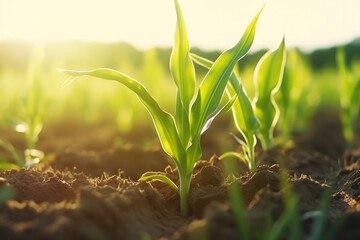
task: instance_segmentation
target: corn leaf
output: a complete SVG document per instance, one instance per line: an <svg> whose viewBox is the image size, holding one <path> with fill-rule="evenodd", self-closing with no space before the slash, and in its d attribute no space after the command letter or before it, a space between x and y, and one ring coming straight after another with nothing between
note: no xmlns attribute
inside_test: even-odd
<svg viewBox="0 0 360 240"><path fill-rule="evenodd" d="M261 124L259 131L259 137L261 141L263 148L266 149L269 147L273 138L273 130L276 123L279 117L280 112L278 108L274 99L274 95L278 90L281 84L284 69L286 54L285 47L285 43L284 38L281 43L277 49L273 52L269 51L261 58L255 70L255 75L254 77L256 89L256 96L254 100L256 107L255 113Z"/></svg>
<svg viewBox="0 0 360 240"><path fill-rule="evenodd" d="M179 189L175 183L169 178L163 175L156 174L154 175L143 176L137 181L141 181L158 180L168 184L169 185L175 190L179 193Z"/></svg>
<svg viewBox="0 0 360 240"><path fill-rule="evenodd" d="M232 74L230 78L230 83L227 87L227 94L230 95L234 94L235 89L240 89L237 91L238 97L238 101L234 104L233 111L233 115L237 129L247 138L250 138L260 126L259 121L255 115L253 107L251 101L242 85L239 81L240 78L235 75L237 74Z"/></svg>
<svg viewBox="0 0 360 240"><path fill-rule="evenodd" d="M253 133L259 128L260 124L254 113L252 105L249 98L246 93L245 89L239 80L240 79L234 71L233 71L227 84L226 90L229 98L235 94L237 94L238 101L235 102L232 108L234 117L235 123L239 131L243 133ZM197 63L207 68L211 68L213 64L210 60L206 59L195 54L191 54L192 59Z"/></svg>
<svg viewBox="0 0 360 240"><path fill-rule="evenodd" d="M203 80L200 86L197 97L191 109L190 124L192 126L191 133L192 138L195 138L201 131L203 125L209 115L215 111L219 104L223 94L225 87L230 76L237 61L241 59L248 51L253 43L257 22L260 14L262 10L261 9L249 25L239 42L232 48L222 53L212 66Z"/></svg>
<svg viewBox="0 0 360 240"><path fill-rule="evenodd" d="M237 96L236 94L232 97L231 97L229 101L221 108L210 118L207 120L202 129L201 134L202 135L210 126L215 118L220 114L225 113L229 111L236 101L237 100Z"/></svg>
<svg viewBox="0 0 360 240"><path fill-rule="evenodd" d="M306 120L306 114L301 114L301 98L304 94L305 90L309 84L309 66L307 65L306 58L301 54L299 50L295 48L288 51L287 54L285 67L283 79L279 90L280 100L278 101L278 105L281 113L279 121L279 131L278 142L282 144L287 142L290 138L295 125L297 128L301 125L305 125L304 121Z"/></svg>
<svg viewBox="0 0 360 240"><path fill-rule="evenodd" d="M5 159L1 159L0 157L0 169L3 170L19 169L20 167L17 165L12 163L6 162L6 160Z"/></svg>
<svg viewBox="0 0 360 240"><path fill-rule="evenodd" d="M194 67L189 55L189 51L190 49L185 25L183 17L177 0L175 0L175 4L177 16L177 21L175 37L175 42L170 61L170 67L171 73L178 88L181 101L183 105L186 112L188 112L190 103L194 95L195 85L195 72Z"/></svg>
<svg viewBox="0 0 360 240"><path fill-rule="evenodd" d="M184 21L179 4L177 0L175 0L175 6L177 17L177 21L175 37L175 42L173 50L171 55L170 62L170 70L178 89L177 93L176 108L175 116L177 127L179 134L181 140L185 149L189 141L190 132L189 121L189 109L190 103L194 95L195 87L195 72L194 67L189 55L190 46L188 41L186 29Z"/></svg>
<svg viewBox="0 0 360 240"><path fill-rule="evenodd" d="M233 158L238 159L242 161L246 164L248 164L248 163L245 157L243 157L245 156L236 152L227 152L223 154L219 157L219 160L223 160L227 158Z"/></svg>
<svg viewBox="0 0 360 240"><path fill-rule="evenodd" d="M18 166L23 167L25 165L25 161L21 156L16 150L14 146L9 142L1 138L0 139L0 147L4 148L6 150L10 153L12 157L15 161Z"/></svg>
<svg viewBox="0 0 360 240"><path fill-rule="evenodd" d="M137 81L122 73L111 69L100 68L95 70L87 71L61 70L65 73L71 75L75 77L80 76L84 76L86 75L101 78L107 80L113 80L121 83L137 94L137 95L140 100L148 110L153 120L155 126L162 146L165 152L174 158L177 162L185 157L185 152L183 148L177 133L173 117L168 113L162 110L158 104L151 96L143 85ZM72 78L67 81L72 81Z"/></svg>

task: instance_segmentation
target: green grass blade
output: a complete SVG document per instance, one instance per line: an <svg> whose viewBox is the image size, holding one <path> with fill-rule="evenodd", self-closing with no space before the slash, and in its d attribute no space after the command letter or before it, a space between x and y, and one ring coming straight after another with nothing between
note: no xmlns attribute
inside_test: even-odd
<svg viewBox="0 0 360 240"><path fill-rule="evenodd" d="M156 174L154 175L143 176L137 181L143 181L158 180L163 182L169 185L170 186L179 193L179 189L175 183L170 179L167 177L163 175L160 175Z"/></svg>
<svg viewBox="0 0 360 240"><path fill-rule="evenodd" d="M236 181L231 182L229 186L229 198L234 215L237 229L239 235L238 239L242 239L247 240L251 239L251 234L248 222L246 219L246 208L244 203L242 187L240 181ZM236 162L231 159L229 160L224 162L225 166L225 169L228 176L235 176Z"/></svg>
<svg viewBox="0 0 360 240"><path fill-rule="evenodd" d="M265 150L270 147L273 136L273 130L279 118L279 110L274 99L274 95L280 87L284 70L286 55L284 38L278 48L274 52L269 51L261 58L256 68L254 77L256 89L256 96L254 100L256 107L255 113L261 124L259 131L258 131L262 146Z"/></svg>
<svg viewBox="0 0 360 240"><path fill-rule="evenodd" d="M175 117L178 130L180 138L185 148L186 148L189 141L189 128L189 110L190 104L193 98L195 89L195 72L193 64L190 58L189 53L190 48L188 40L187 33L182 13L179 4L177 0L175 0L175 6L177 17L177 21L175 37L175 42L173 50L171 55L170 62L170 70L173 78L176 84L178 89L177 93L178 97L177 97Z"/></svg>
<svg viewBox="0 0 360 240"><path fill-rule="evenodd" d="M222 53L215 62L203 80L199 89L197 97L191 109L190 124L192 126L191 133L193 138L199 134L204 123L209 115L215 111L219 104L226 86L228 80L236 63L249 51L254 39L256 27L261 11L261 9L249 25L239 42L232 48Z"/></svg>
<svg viewBox="0 0 360 240"><path fill-rule="evenodd" d="M75 77L80 76L84 76L86 75L100 78L108 80L113 80L118 82L124 85L137 94L137 95L140 100L148 110L152 118L161 143L164 150L178 162L179 160L184 158L185 152L183 148L177 133L176 128L173 117L168 113L162 110L158 104L151 96L143 85L137 81L122 73L111 69L99 68L101 69L97 69L89 71L83 71L63 70L61 71L65 73Z"/></svg>

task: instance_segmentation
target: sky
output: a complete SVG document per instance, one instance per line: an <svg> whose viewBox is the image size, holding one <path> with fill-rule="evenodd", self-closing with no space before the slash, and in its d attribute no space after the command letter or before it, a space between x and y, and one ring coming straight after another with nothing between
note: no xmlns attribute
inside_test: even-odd
<svg viewBox="0 0 360 240"><path fill-rule="evenodd" d="M232 47L240 38L247 25L263 5L265 6L260 18L254 43L253 50L276 47L285 34L286 44L290 47L298 47L308 50L329 46L350 41L360 36L360 0L221 0L179 0L186 23L190 45L208 50L225 49ZM127 42L141 49L149 48L155 46L168 47L173 46L176 16L172 0L0 0L0 41L5 41L9 39L44 42L48 41L75 40L105 42Z"/></svg>

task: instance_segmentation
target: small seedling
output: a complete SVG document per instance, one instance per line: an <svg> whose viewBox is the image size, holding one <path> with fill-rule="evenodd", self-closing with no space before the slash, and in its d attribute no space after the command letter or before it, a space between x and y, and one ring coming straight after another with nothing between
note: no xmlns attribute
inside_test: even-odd
<svg viewBox="0 0 360 240"><path fill-rule="evenodd" d="M352 75L349 70L347 66L346 61L345 51L343 47L339 47L337 51L337 63L341 78L340 103L342 110L341 115L342 127L343 135L346 141L349 146L353 146L355 141L356 133L356 127L359 116L360 110L360 77Z"/></svg>
<svg viewBox="0 0 360 240"><path fill-rule="evenodd" d="M40 160L44 158L44 154L42 151L35 149L25 149L24 154L20 154L18 150L9 142L1 138L0 139L0 147L8 152L13 160L13 162L10 161L0 156L0 169L17 169L23 167L31 167L40 162Z"/></svg>
<svg viewBox="0 0 360 240"><path fill-rule="evenodd" d="M237 61L243 57L248 51L253 43L257 23L261 10L255 17L248 27L239 42L232 48L222 53L214 63L201 83L197 92L195 86L195 70L189 54L190 47L188 41L185 25L178 1L174 0L177 17L177 21L175 38L175 42L170 61L170 70L177 87L175 117L162 110L158 104L141 83L122 73L111 69L97 69L90 71L61 70L71 76L65 83L65 86L81 76L87 75L120 82L134 92L147 109L152 117L158 135L162 146L165 152L172 157L177 167L179 175L180 183L179 187L170 179L162 175L143 176L139 181L144 181L155 179L165 182L175 189L180 195L180 207L182 215L186 215L188 211L187 201L192 174L196 163L201 157L202 153L200 145L200 137L209 127L214 118L220 113L228 110L236 100L236 96L232 97L229 102L222 107L214 114L219 105L229 78Z"/></svg>
<svg viewBox="0 0 360 240"><path fill-rule="evenodd" d="M242 84L239 75L235 71L231 74L229 82L227 86L227 92L229 97L236 93L238 100L234 105L232 109L234 120L237 128L243 136L243 140L233 135L242 147L244 154L239 154L235 152L228 152L219 157L221 159L231 157L237 158L245 162L248 166L250 171L253 171L255 167L255 154L254 149L257 141L256 134L261 139L263 149L267 149L271 143L273 134L273 129L279 117L279 112L273 96L280 86L285 62L285 45L284 38L278 49L272 52L270 51L264 55L257 65L255 73L255 81L257 88L257 95L252 103ZM205 58L192 54L192 59L199 64L210 69L213 63Z"/></svg>
<svg viewBox="0 0 360 240"><path fill-rule="evenodd" d="M278 91L281 85L284 69L286 57L285 43L285 39L283 38L282 42L275 51L268 51L260 60L256 67L254 78L256 91L256 95L253 101L255 106L255 114L261 123L257 133L263 149L265 150L272 146L273 142L273 134L274 128L280 116L280 112L274 98L275 93Z"/></svg>
<svg viewBox="0 0 360 240"><path fill-rule="evenodd" d="M304 112L305 106L307 113L311 112L308 105L304 103L304 94L309 87L310 73L310 68L307 63L305 56L297 49L292 49L288 51L283 80L279 92L280 98L278 101L278 105L281 113L278 125L279 126L278 131L279 135L275 139L276 143L283 145L287 143L291 137L292 134L295 129L300 130L306 125L307 116Z"/></svg>
<svg viewBox="0 0 360 240"><path fill-rule="evenodd" d="M42 108L44 103L41 78L41 72L43 49L39 46L35 46L33 56L28 71L28 83L25 87L26 89L23 100L24 112L22 120L12 118L7 119L7 123L12 129L25 135L26 144L26 148L22 154L19 154L12 144L3 139L0 139L0 146L9 152L14 160L17 167L31 167L39 163L44 157L44 153L36 148L36 144L38 140L38 137L42 129ZM0 166L6 168L16 168L15 165L4 160Z"/></svg>
<svg viewBox="0 0 360 240"><path fill-rule="evenodd" d="M7 141L1 138L0 139L0 148L4 149L8 152L9 152L11 156L15 162L13 163L2 157L0 157L0 169L16 169L20 167L18 166L24 166L25 164L25 159L21 157L22 156L18 153L13 145Z"/></svg>
<svg viewBox="0 0 360 240"><path fill-rule="evenodd" d="M246 92L240 80L239 74L238 75L235 70L230 77L226 90L229 98L237 92L238 99L235 103L232 108L233 117L237 128L241 133L245 141L242 140L234 135L233 135L235 139L239 142L243 149L243 155L235 152L228 152L219 157L221 159L229 157L234 157L239 159L245 162L248 166L251 172L254 170L255 164L255 155L254 148L256 144L257 140L255 134L260 125L259 120L256 118L251 101ZM197 63L207 68L211 68L213 62L207 59L201 57L194 54L191 54L192 59Z"/></svg>

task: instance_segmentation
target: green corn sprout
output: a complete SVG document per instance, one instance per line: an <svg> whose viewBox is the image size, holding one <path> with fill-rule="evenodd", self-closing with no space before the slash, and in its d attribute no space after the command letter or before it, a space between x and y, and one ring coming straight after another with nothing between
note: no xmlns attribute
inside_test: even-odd
<svg viewBox="0 0 360 240"><path fill-rule="evenodd" d="M280 112L273 95L278 91L281 85L284 69L286 57L285 44L284 37L276 51L268 51L260 60L256 67L254 77L256 91L256 95L253 101L255 105L255 113L261 124L257 134L260 140L263 149L267 149L272 146L273 138L273 130L280 116Z"/></svg>
<svg viewBox="0 0 360 240"><path fill-rule="evenodd" d="M1 138L0 139L0 147L4 149L8 152L9 152L12 158L14 159L15 163L12 163L6 159L0 156L0 169L16 169L25 165L25 159L18 153L13 145L7 141Z"/></svg>
<svg viewBox="0 0 360 240"><path fill-rule="evenodd" d="M237 61L247 53L251 46L254 38L257 23L261 10L255 17L246 29L244 34L238 43L232 48L222 53L215 62L204 78L197 92L195 86L195 70L189 54L190 47L188 41L185 25L179 4L177 0L174 0L177 17L177 21L175 37L175 43L170 61L170 69L177 87L175 117L162 110L158 104L141 83L122 73L111 69L97 69L90 71L61 70L71 76L64 84L64 87L80 76L87 75L120 82L134 92L149 112L152 117L160 142L165 152L173 158L178 170L180 183L179 187L168 178L161 175L144 176L138 181L146 181L152 179L156 179L165 182L179 192L180 196L180 203L181 215L186 215L188 211L187 201L193 170L197 161L201 158L202 154L200 143L200 137L202 133L208 129L213 119L220 113L228 110L236 100L235 96L225 105L213 115L219 105L228 80Z"/></svg>
<svg viewBox="0 0 360 240"><path fill-rule="evenodd" d="M287 59L284 72L284 75L279 92L281 96L280 100L278 101L281 114L280 116L279 123L280 127L279 132L280 136L277 138L280 144L286 143L290 139L293 126L301 124L301 121L304 121L304 117L300 115L300 103L305 89L308 85L309 81L309 67L306 63L305 59L297 49L290 49L287 54Z"/></svg>
<svg viewBox="0 0 360 240"><path fill-rule="evenodd" d="M21 132L25 134L26 142L26 148L24 152L25 159L24 160L24 164L20 165L22 167L30 167L40 162L40 161L44 156L43 152L36 149L36 142L38 141L38 137L42 129L42 113L43 95L41 77L41 69L43 53L42 47L38 46L35 46L33 56L28 72L28 83L27 88L26 95L24 99L25 111L25 117L24 121L18 121L16 120L12 122L13 127L17 132Z"/></svg>
<svg viewBox="0 0 360 240"><path fill-rule="evenodd" d="M25 116L23 120L12 119L8 120L8 123L14 130L25 134L26 144L26 148L23 155L18 153L12 144L3 139L0 138L0 146L9 152L14 160L15 164L9 162L4 159L0 159L0 169L5 168L32 167L41 161L44 157L44 153L36 148L36 142L38 141L38 137L42 129L42 105L43 103L41 75L42 56L43 52L41 46L35 46L33 55L28 72L28 82L25 96L24 97L24 102Z"/></svg>
<svg viewBox="0 0 360 240"><path fill-rule="evenodd" d="M228 152L219 157L222 159L228 157L234 157L244 161L248 166L251 172L255 166L255 154L254 149L257 141L256 136L256 130L259 128L260 124L254 113L253 107L250 98L248 97L244 87L243 86L237 73L234 70L230 77L229 81L227 85L226 91L230 99L237 91L238 100L234 104L232 108L233 117L237 128L240 132L244 138L245 142L234 135L235 139L240 143L243 149L243 155L239 154L235 152ZM192 59L197 63L207 68L211 68L214 63L209 60L201 57L194 54L191 54Z"/></svg>
<svg viewBox="0 0 360 240"><path fill-rule="evenodd" d="M337 63L341 78L341 86L340 103L342 110L341 115L342 127L343 135L348 145L351 146L354 144L356 135L356 126L359 115L360 107L360 77L356 78L356 76L352 75L348 69L346 64L346 60L345 51L343 47L339 47L337 50Z"/></svg>
<svg viewBox="0 0 360 240"><path fill-rule="evenodd" d="M41 77L41 70L43 54L43 50L41 46L36 46L34 50L34 55L32 63L29 70L29 78L28 93L26 101L26 129L25 133L27 144L27 148L24 153L26 162L25 166L30 167L38 163L44 156L43 152L36 149L36 142L38 141L38 137L43 127L42 122L42 113L43 95Z"/></svg>
<svg viewBox="0 0 360 240"><path fill-rule="evenodd" d="M234 105L232 109L234 121L237 128L240 132L245 141L242 140L234 135L235 139L239 142L243 149L243 155L233 152L228 152L219 157L222 159L228 157L235 157L245 162L248 166L250 171L253 171L255 167L255 154L254 149L257 141L256 134L262 139L262 145L265 150L269 146L272 138L272 132L278 118L279 112L274 100L273 96L280 86L284 67L285 57L285 45L284 39L276 51L266 53L257 65L255 77L258 85L257 92L257 97L252 103L241 83L239 76L235 71L231 74L230 79L227 85L227 92L229 97L233 95L237 92L238 100ZM192 54L192 59L199 64L208 68L212 67L212 62L196 55Z"/></svg>

